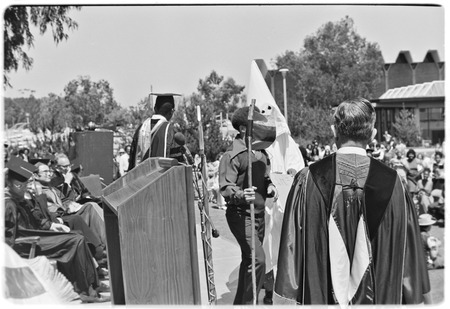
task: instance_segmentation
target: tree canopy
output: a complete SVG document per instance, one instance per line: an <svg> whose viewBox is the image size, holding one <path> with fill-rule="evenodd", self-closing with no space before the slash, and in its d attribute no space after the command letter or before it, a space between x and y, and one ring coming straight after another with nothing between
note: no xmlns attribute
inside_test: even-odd
<svg viewBox="0 0 450 309"><path fill-rule="evenodd" d="M309 130L311 123L315 124L320 123L322 128L329 127L330 122L321 117L325 115L330 115L330 109L344 100L359 97L371 98L382 78L383 58L378 44L368 42L356 32L353 20L348 16L337 22L328 22L321 27L312 35L307 36L304 41L303 48L298 52L288 51L276 58L276 65L280 68L289 68L288 76L290 81L288 94L289 114L304 115L300 118L289 117L289 125L294 137L300 137L305 140L311 140L317 138L323 142L331 140L332 136L330 130L324 131Z"/></svg>
<svg viewBox="0 0 450 309"><path fill-rule="evenodd" d="M81 10L81 6L10 6L5 9L4 16L4 87L11 86L9 81L8 74L11 70L17 71L20 64L27 70L31 69L34 60L24 51L24 47L33 48L34 37L30 29L30 25L37 27L41 35L47 32L47 28L51 28L53 38L56 44L68 39L67 31L77 29L78 24L67 15L73 9Z"/></svg>
<svg viewBox="0 0 450 309"><path fill-rule="evenodd" d="M237 109L240 102L245 101L245 97L242 93L245 87L236 84L233 78L226 79L213 70L210 74L203 79L200 79L197 87L198 93L195 93L181 103L174 116L174 121L180 125L180 129L186 135L186 143L191 151L195 153L199 153L199 139L197 113L197 106L200 106L203 128L205 144L205 155L210 160L214 160L218 153L223 152L227 149L231 141L230 139L223 138L221 131L222 124L218 120L216 116L220 113L231 113Z"/></svg>

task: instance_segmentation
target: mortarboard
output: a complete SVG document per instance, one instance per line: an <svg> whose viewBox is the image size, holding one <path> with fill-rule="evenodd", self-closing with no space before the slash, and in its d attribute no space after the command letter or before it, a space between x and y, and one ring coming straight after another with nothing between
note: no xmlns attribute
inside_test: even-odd
<svg viewBox="0 0 450 309"><path fill-rule="evenodd" d="M149 95L155 95L156 97L156 99L154 109L156 110L160 108L164 103L169 103L173 106L175 106L174 100L174 96L180 96L180 94L170 93L152 93Z"/></svg>
<svg viewBox="0 0 450 309"><path fill-rule="evenodd" d="M30 158L29 161L29 163L36 165L37 163L41 163L47 165L50 163L51 159L52 158Z"/></svg>
<svg viewBox="0 0 450 309"><path fill-rule="evenodd" d="M11 156L5 167L9 168L8 169L8 177L11 177L19 181L24 182L28 180L33 174L33 173L37 171L37 167L25 161L20 158L15 156Z"/></svg>

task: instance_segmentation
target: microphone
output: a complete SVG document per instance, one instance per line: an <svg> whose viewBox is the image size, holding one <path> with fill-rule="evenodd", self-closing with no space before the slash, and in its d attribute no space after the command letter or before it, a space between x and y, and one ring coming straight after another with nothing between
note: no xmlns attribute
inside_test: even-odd
<svg viewBox="0 0 450 309"><path fill-rule="evenodd" d="M188 165L194 165L194 159L190 151L186 145L185 146L186 142L185 137L182 133L178 132L174 134L174 141L179 145L180 145L181 152L182 152Z"/></svg>

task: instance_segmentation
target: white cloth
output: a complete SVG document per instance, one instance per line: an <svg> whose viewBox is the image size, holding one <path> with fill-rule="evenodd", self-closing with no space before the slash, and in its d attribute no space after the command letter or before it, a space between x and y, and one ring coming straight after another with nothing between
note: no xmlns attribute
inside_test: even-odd
<svg viewBox="0 0 450 309"><path fill-rule="evenodd" d="M151 118L147 118L142 125L139 132L137 146L135 162L136 162L136 165L140 163L148 150L150 153L151 141L151 137L153 133L157 131L162 124L168 121L164 116L158 114L154 114ZM151 120L155 120L157 119L158 121L155 126L151 129Z"/></svg>
<svg viewBox="0 0 450 309"><path fill-rule="evenodd" d="M286 173L288 169L292 168L299 172L304 166L304 161L299 148L291 136L289 128L285 118L278 107L272 95L256 62L252 60L249 85L247 96L248 100L256 99L256 105L259 109L261 114L268 118L269 122L274 122L276 126L276 139L274 143L266 149L269 156L271 167L271 172ZM285 206L281 204L281 196L278 201L274 203L269 198L266 204L265 227L265 235L263 243L263 247L266 254L266 273L275 268L278 260L279 238L281 231L282 220Z"/></svg>
<svg viewBox="0 0 450 309"><path fill-rule="evenodd" d="M119 165L119 172L120 176L121 176L125 175L128 170L129 160L129 155L126 153L120 156L118 161Z"/></svg>

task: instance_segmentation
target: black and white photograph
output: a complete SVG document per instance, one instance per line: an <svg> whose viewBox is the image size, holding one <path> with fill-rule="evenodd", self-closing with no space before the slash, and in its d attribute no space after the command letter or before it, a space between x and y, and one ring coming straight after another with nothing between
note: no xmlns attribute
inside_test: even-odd
<svg viewBox="0 0 450 309"><path fill-rule="evenodd" d="M1 196L3 230L1 302L6 307L45 305L112 306L117 305L166 306L242 306L329 305L345 308L354 305L426 305L444 307L449 290L446 280L445 178L446 142L445 65L448 11L445 1L251 1L29 1L9 0L2 2L3 46L2 129Z"/></svg>

